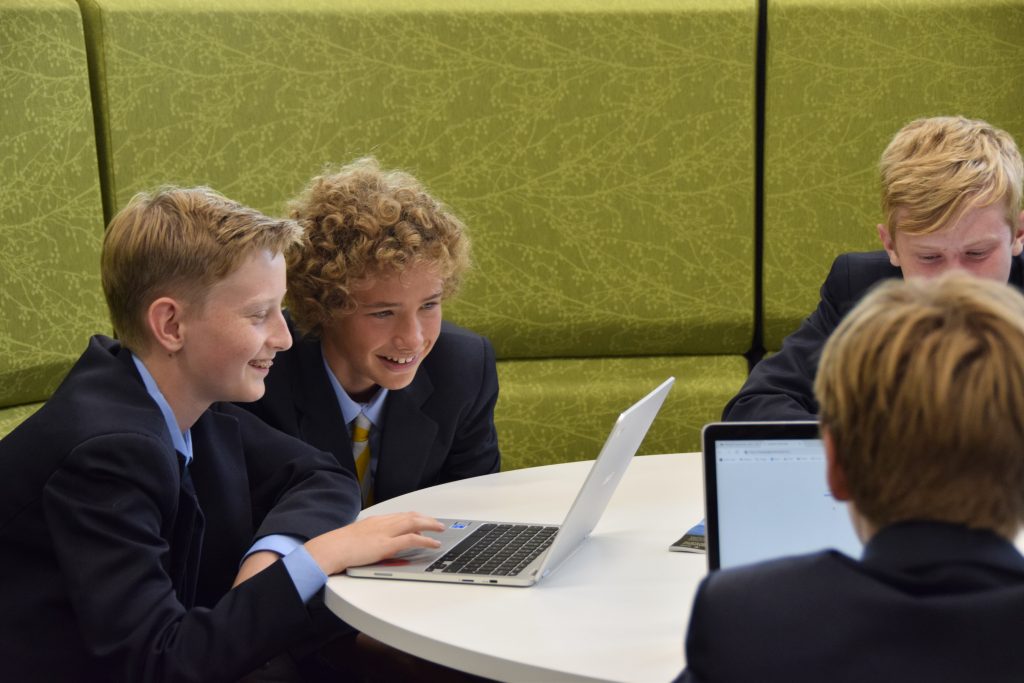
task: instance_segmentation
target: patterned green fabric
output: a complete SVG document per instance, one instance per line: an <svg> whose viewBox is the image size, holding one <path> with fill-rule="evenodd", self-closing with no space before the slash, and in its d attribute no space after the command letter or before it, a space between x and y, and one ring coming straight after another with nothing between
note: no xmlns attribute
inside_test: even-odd
<svg viewBox="0 0 1024 683"><path fill-rule="evenodd" d="M9 433L23 421L41 407L44 403L34 403L30 404L0 409L0 440Z"/></svg>
<svg viewBox="0 0 1024 683"><path fill-rule="evenodd" d="M595 458L619 413L670 376L676 376L676 383L640 449L641 454L700 451L700 429L706 423L718 420L724 403L739 390L747 374L747 364L741 356L688 357L612 358L502 361L498 365L500 392L495 415L504 470L551 463Z"/></svg>
<svg viewBox="0 0 1024 683"><path fill-rule="evenodd" d="M924 116L960 114L990 121L1024 142L1024 2L1017 0L773 0L769 1L765 159L765 246L764 269L765 345L777 349L782 341L817 304L819 288L834 257L843 251L880 249L875 227L881 220L877 166L879 157L893 135L909 121Z"/></svg>
<svg viewBox="0 0 1024 683"><path fill-rule="evenodd" d="M83 29L78 7L73 0L6 1L0 7L0 166L3 181L0 185L0 347L0 407L45 400L84 348L90 335L109 328L99 281L99 253L103 221ZM1 426L21 415L23 411L4 411Z"/></svg>
<svg viewBox="0 0 1024 683"><path fill-rule="evenodd" d="M753 330L753 145L756 8L749 0L526 0L337 2L83 0L90 37L99 44L96 88L105 98L106 176L115 206L121 206L137 191L162 183L209 184L234 198L274 212L327 162L342 163L366 153L413 172L465 219L475 239L476 272L451 310L453 319L492 338L502 358L578 356L743 353Z"/></svg>

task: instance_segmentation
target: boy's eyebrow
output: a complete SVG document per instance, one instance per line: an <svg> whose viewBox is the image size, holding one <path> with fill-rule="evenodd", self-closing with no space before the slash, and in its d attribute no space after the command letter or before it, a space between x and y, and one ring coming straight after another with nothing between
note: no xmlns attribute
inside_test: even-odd
<svg viewBox="0 0 1024 683"><path fill-rule="evenodd" d="M401 304L397 302L377 301L379 302L366 302L359 305L365 308L388 308L399 307ZM439 290L423 298L421 301L424 302L439 298L442 296L442 291Z"/></svg>

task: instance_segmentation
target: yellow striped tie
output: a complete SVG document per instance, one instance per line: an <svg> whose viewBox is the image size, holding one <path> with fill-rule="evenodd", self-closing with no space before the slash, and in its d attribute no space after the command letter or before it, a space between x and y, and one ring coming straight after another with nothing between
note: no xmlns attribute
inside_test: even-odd
<svg viewBox="0 0 1024 683"><path fill-rule="evenodd" d="M352 435L352 446L357 476L362 490L363 505L367 506L371 504L372 495L369 475L370 471L371 453L369 443L369 435L371 423L367 417L361 412L353 422Z"/></svg>

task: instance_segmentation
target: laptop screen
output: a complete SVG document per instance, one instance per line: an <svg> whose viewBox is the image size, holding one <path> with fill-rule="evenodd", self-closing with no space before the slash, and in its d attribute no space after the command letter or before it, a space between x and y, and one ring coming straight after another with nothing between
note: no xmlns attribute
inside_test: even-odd
<svg viewBox="0 0 1024 683"><path fill-rule="evenodd" d="M715 569L831 548L859 558L862 546L855 534L844 503L834 500L827 487L824 449L814 422L795 423L717 423L706 426L703 433L708 567Z"/></svg>

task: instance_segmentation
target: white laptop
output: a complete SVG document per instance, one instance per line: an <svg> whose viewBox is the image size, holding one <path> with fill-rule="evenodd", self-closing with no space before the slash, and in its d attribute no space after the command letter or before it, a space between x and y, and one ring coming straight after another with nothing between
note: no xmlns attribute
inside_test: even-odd
<svg viewBox="0 0 1024 683"><path fill-rule="evenodd" d="M638 449L674 382L671 377L620 415L563 522L558 526L448 519L440 519L447 529L441 533L427 533L443 542L439 549L414 549L377 564L348 568L345 573L355 577L516 586L530 586L547 576L576 551L597 524L628 465Z"/></svg>
<svg viewBox="0 0 1024 683"><path fill-rule="evenodd" d="M853 529L845 503L836 500L831 496L826 479L825 453L816 422L794 422L750 423L710 423L702 430L706 519L707 566L712 570L785 556L832 548L854 557L860 557L862 546Z"/></svg>

